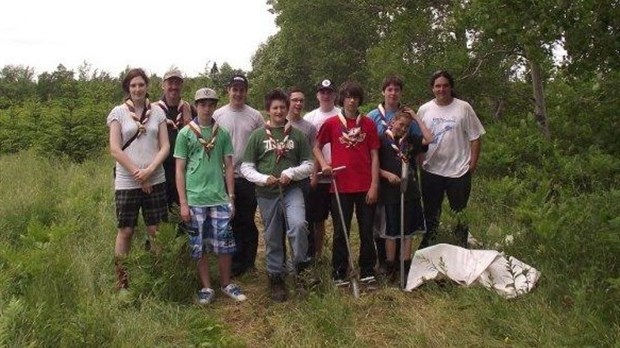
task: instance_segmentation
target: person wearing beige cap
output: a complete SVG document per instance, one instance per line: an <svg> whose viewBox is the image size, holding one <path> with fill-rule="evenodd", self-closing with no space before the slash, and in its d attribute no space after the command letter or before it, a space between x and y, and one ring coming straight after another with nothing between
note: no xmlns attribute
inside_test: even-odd
<svg viewBox="0 0 620 348"><path fill-rule="evenodd" d="M247 299L238 286L231 282L231 270L232 256L236 249L235 242L230 226L230 221L234 214L234 194L233 147L229 133L215 122L212 117L217 106L218 98L214 89L202 88L195 92L195 104L197 116L179 131L174 151L176 162L176 184L179 195L180 215L187 228L191 257L196 260L199 279L202 287L198 293L198 304L208 304L214 299L215 293L211 286L208 262L205 252L211 252L217 255L221 289L224 294L239 302Z"/></svg>
<svg viewBox="0 0 620 348"><path fill-rule="evenodd" d="M183 100L181 96L183 85L183 74L177 69L171 69L164 74L162 85L163 95L157 104L164 110L167 118L167 125L168 133L171 149L174 149L176 137L180 129L191 121L192 117L192 109L189 103ZM178 195L175 184L175 171L174 158L171 152L163 164L166 176L166 182L168 209L171 211L175 203L179 205Z"/></svg>

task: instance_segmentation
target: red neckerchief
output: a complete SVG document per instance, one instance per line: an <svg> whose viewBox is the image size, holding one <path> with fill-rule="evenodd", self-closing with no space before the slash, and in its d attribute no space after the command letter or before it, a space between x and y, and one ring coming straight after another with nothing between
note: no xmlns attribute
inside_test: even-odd
<svg viewBox="0 0 620 348"><path fill-rule="evenodd" d="M278 163L281 158L285 156L287 151L286 144L288 140L290 132L292 127L290 122L286 122L284 128L284 137L282 141L277 141L273 136L271 131L272 127L269 119L265 124L265 130L267 135L270 142L274 147L274 151L276 152L276 163Z"/></svg>
<svg viewBox="0 0 620 348"><path fill-rule="evenodd" d="M135 107L133 101L130 99L126 99L125 103L133 120L137 123L138 131L137 137L141 136L142 134L146 133L145 125L148 121L151 113L151 105L148 97L145 101L145 105L141 116L138 117L135 112Z"/></svg>
<svg viewBox="0 0 620 348"><path fill-rule="evenodd" d="M360 125L363 115L359 113L355 120L355 125L352 129L347 127L347 121L340 111L337 115L342 125L342 134L339 139L342 144L344 144L346 148L354 147L365 139L365 133L362 133Z"/></svg>
<svg viewBox="0 0 620 348"><path fill-rule="evenodd" d="M188 125L198 139L198 140L204 148L205 153L207 156L207 158L210 158L210 151L214 148L219 127L217 123L212 119L212 126L213 126L210 138L209 139L205 139L202 134L200 126L199 126L196 118L191 121Z"/></svg>
<svg viewBox="0 0 620 348"><path fill-rule="evenodd" d="M172 125L175 129L181 128L183 125L183 108L186 104L188 105L189 104L182 99L181 98L177 107L177 115ZM163 99L158 101L158 105L164 110L166 114L168 113L169 109L165 101Z"/></svg>

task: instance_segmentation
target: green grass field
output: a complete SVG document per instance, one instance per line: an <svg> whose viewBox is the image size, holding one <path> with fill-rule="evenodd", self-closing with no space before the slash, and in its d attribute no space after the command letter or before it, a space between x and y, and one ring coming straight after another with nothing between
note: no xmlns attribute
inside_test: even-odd
<svg viewBox="0 0 620 348"><path fill-rule="evenodd" d="M438 347L461 346L483 347L530 346L620 346L618 276L594 261L581 262L581 257L601 258L608 263L616 258L617 240L611 239L595 244L582 242L570 227L594 226L597 230L609 228L610 234L600 234L601 238L614 238L620 195L616 189L594 196L583 207L569 199L555 207L543 207L541 211L531 211L523 200L511 201L508 190L517 190L517 184L507 179L480 179L475 181L469 217L473 233L490 245L509 233L515 235L515 245L507 248L506 252L543 271L539 286L531 293L513 300L506 300L480 287L464 288L454 285L429 284L411 293L403 293L393 286L384 286L355 300L346 290L332 288L329 283L329 254L325 255L318 269L324 280L319 288L303 297L292 293L289 302L277 304L269 300L262 250L259 255L257 270L240 278L239 282L249 297L247 302L238 304L218 293L215 303L201 308L194 303L197 281L183 238L176 238L173 224L162 225L159 241L163 249L161 255L155 256L143 250L144 228L138 230L128 262L131 279L131 292L122 296L114 291L113 250L115 223L110 159L106 156L79 165L22 152L0 157L0 347L211 347L226 346L269 347L388 347ZM569 208L572 215L558 239L554 233L534 234L530 230L552 230ZM582 209L589 216L588 209L606 212L607 219L594 214L591 221L575 212ZM553 259L562 252L568 252L572 257ZM581 242L586 250L578 250Z"/></svg>

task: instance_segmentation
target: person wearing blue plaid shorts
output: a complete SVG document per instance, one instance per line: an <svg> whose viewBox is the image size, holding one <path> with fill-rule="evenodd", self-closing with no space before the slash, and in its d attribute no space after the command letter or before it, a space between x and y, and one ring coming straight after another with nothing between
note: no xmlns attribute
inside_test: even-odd
<svg viewBox="0 0 620 348"><path fill-rule="evenodd" d="M230 134L224 129L219 127L212 117L217 105L218 98L214 89L202 88L195 93L195 104L198 116L195 118L178 133L174 150L177 189L179 197L181 219L187 224L191 256L197 260L197 270L202 287L198 293L198 304L206 304L213 301L215 293L211 286L208 262L205 252L212 252L217 255L220 280L222 292L236 301L243 301L247 299L238 286L231 282L231 272L232 256L236 249L235 240L229 223L234 215L234 185L233 148Z"/></svg>

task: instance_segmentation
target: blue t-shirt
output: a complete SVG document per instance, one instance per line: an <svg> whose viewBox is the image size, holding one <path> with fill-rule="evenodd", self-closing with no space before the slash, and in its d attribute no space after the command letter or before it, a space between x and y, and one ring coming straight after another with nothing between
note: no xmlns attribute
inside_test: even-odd
<svg viewBox="0 0 620 348"><path fill-rule="evenodd" d="M377 128L378 133L380 136L385 133L386 128L381 121L381 115L379 109L375 108L366 115L371 118L375 124ZM417 122L412 122L408 132L410 136L422 136L422 133ZM386 111L385 120L388 125L393 118L397 111Z"/></svg>

